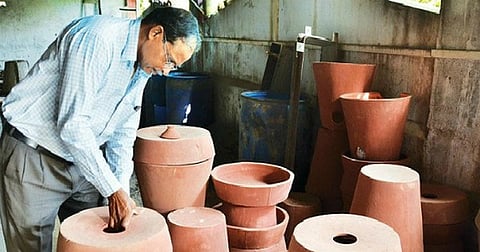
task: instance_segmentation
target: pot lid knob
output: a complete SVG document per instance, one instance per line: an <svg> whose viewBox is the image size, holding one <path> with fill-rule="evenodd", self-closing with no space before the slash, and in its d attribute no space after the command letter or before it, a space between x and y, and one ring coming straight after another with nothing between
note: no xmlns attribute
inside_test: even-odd
<svg viewBox="0 0 480 252"><path fill-rule="evenodd" d="M176 127L172 125L168 125L166 129L160 136L161 138L170 139L179 139L181 137L177 130L176 131Z"/></svg>

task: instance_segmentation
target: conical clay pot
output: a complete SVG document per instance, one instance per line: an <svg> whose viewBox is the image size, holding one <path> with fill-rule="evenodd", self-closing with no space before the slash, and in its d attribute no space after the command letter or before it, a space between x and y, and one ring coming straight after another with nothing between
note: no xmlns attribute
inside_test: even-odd
<svg viewBox="0 0 480 252"><path fill-rule="evenodd" d="M327 214L309 218L304 220L296 226L292 237L288 247L288 252L321 252L325 251L332 252L349 252L353 251L358 252L381 251L398 252L402 252L401 242L398 234L389 226L375 219L364 216L349 214Z"/></svg>
<svg viewBox="0 0 480 252"><path fill-rule="evenodd" d="M322 207L324 212L338 212L343 210L340 187L342 175L342 170L341 155L348 150L348 142L346 130L337 130L335 131L323 128L319 128L318 130L314 153L312 159L309 173L305 189L306 192L313 194L318 195L322 201Z"/></svg>
<svg viewBox="0 0 480 252"><path fill-rule="evenodd" d="M281 166L266 163L254 162L237 162L216 166L211 173L212 180L217 196L222 200L233 205L257 207L273 206L281 202L287 198L293 182L294 174L287 169Z"/></svg>
<svg viewBox="0 0 480 252"><path fill-rule="evenodd" d="M342 176L340 188L342 192L342 197L344 205L344 210L349 211L353 197L357 181L358 176L362 167L369 164L396 164L401 165L408 166L410 159L404 155L401 155L399 160L387 161L376 161L356 159L351 156L350 152L345 152L342 156L341 160L343 169L343 176Z"/></svg>
<svg viewBox="0 0 480 252"><path fill-rule="evenodd" d="M294 229L296 225L305 219L317 215L321 214L321 202L319 197L315 195L309 193L299 192L291 192L286 200L278 204L278 206L286 210L289 214L290 218L285 234L285 241L289 242Z"/></svg>
<svg viewBox="0 0 480 252"><path fill-rule="evenodd" d="M174 252L189 252L193 250L200 252L209 252L213 251L224 252L228 252L229 250L226 225L226 220L224 214L218 210L202 207L187 207L172 211L168 214L167 219L173 245Z"/></svg>
<svg viewBox="0 0 480 252"><path fill-rule="evenodd" d="M112 232L107 229L109 216L109 211L108 207L99 207L82 211L66 219L62 222L60 227L57 248L57 252L105 252L103 251L118 252L128 251L137 252L149 251L166 252L172 252L173 249L168 227L164 217L156 211L146 208L138 208L139 214L133 216L127 229L120 232Z"/></svg>
<svg viewBox="0 0 480 252"><path fill-rule="evenodd" d="M176 209L187 207L203 207L205 203L207 184L212 169L214 153L213 141L208 130L196 127L175 125L163 125L144 128L138 130L134 149L135 153L134 158L135 170L144 206L154 209L165 215Z"/></svg>
<svg viewBox="0 0 480 252"><path fill-rule="evenodd" d="M379 92L365 92L363 93L349 93L341 95L340 98L345 118L345 122L349 141L350 152L354 158L366 160L384 161L397 160L400 158L400 152L404 136L404 131L408 113L411 95L406 94L402 94L397 98L383 98Z"/></svg>
<svg viewBox="0 0 480 252"><path fill-rule="evenodd" d="M364 92L370 90L375 71L375 65L371 64L345 63L337 62L313 62L313 68L314 78L316 82L319 109L322 127L332 130L344 129L345 127L342 109L339 99L341 94L355 92Z"/></svg>
<svg viewBox="0 0 480 252"><path fill-rule="evenodd" d="M422 217L420 198L420 177L418 173L406 166L389 164L370 164L361 168L356 187L350 211L350 213L362 215L374 218L390 226L399 234L404 252L412 252L423 251L423 240Z"/></svg>

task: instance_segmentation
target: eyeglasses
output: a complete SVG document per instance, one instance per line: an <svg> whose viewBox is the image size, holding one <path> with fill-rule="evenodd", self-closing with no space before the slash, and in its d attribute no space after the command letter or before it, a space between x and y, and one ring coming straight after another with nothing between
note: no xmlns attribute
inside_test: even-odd
<svg viewBox="0 0 480 252"><path fill-rule="evenodd" d="M176 65L171 59L171 57L168 51L167 44L166 34L164 34L164 49L165 53L166 61L163 67L163 70L174 71L172 70L177 70L177 66Z"/></svg>

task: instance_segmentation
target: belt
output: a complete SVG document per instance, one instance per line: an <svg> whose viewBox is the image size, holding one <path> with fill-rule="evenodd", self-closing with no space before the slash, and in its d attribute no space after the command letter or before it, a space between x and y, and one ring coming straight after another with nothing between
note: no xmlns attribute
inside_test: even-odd
<svg viewBox="0 0 480 252"><path fill-rule="evenodd" d="M4 129L7 134L16 139L20 141L30 147L36 150L40 153L48 156L58 161L65 163L69 165L70 165L74 164L70 162L61 157L57 156L47 149L43 147L37 143L32 139L25 136L24 134L14 127L7 122L5 122Z"/></svg>

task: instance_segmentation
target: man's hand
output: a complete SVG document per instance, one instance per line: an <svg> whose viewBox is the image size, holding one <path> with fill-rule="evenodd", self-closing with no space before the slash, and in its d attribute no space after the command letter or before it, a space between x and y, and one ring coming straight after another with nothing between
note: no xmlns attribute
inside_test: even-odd
<svg viewBox="0 0 480 252"><path fill-rule="evenodd" d="M123 189L120 189L112 194L112 195L108 197L109 211L110 216L109 219L108 228L113 232L119 232L124 230L127 228L134 213L136 206L135 202L133 201Z"/></svg>

